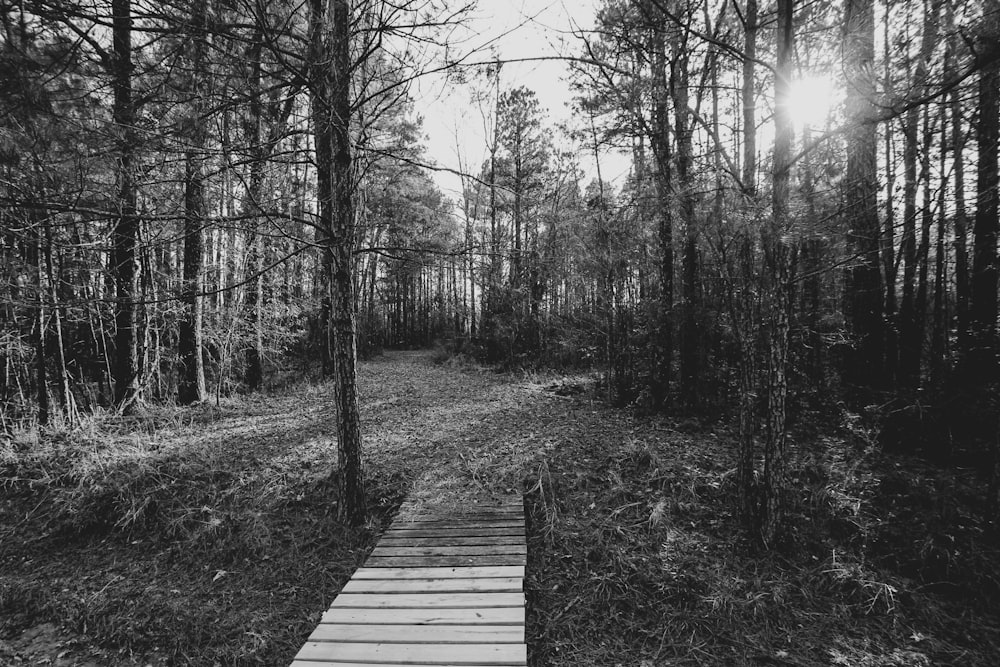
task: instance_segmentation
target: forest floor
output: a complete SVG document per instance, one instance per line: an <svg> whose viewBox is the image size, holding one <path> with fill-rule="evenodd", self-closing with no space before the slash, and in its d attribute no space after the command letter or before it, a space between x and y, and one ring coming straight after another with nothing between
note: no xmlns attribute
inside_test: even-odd
<svg viewBox="0 0 1000 667"><path fill-rule="evenodd" d="M502 374L455 362L440 363L431 353L394 352L360 365L370 523L351 530L335 522L331 386L301 383L270 394L186 408L152 408L139 417L96 417L73 429L23 433L0 446L0 665L51 665L57 667L287 664L337 592L364 558L405 496L426 504L464 506L524 491L528 513L529 561L527 574L529 657L531 665L847 665L860 667L1000 664L1000 550L976 518L977 478L970 470L939 471L918 461L885 458L856 424L797 430L793 442L797 493L786 539L766 553L750 548L733 515L733 437L723 425L639 415L605 406L591 378Z"/></svg>

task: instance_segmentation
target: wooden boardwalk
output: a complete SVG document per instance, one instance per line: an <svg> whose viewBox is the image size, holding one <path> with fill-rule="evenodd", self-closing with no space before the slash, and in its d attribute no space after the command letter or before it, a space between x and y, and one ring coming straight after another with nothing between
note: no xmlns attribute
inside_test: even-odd
<svg viewBox="0 0 1000 667"><path fill-rule="evenodd" d="M524 633L525 601L522 585L526 558L525 530L522 502L477 508L459 515L424 514L395 520L364 564L344 587L292 663L292 667L360 667L418 665L429 667L473 665L489 667L527 665Z"/></svg>

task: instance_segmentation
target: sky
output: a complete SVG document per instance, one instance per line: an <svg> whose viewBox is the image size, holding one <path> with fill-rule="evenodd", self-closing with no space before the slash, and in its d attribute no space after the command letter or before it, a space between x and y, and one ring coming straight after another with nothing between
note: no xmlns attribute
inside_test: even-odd
<svg viewBox="0 0 1000 667"><path fill-rule="evenodd" d="M481 56L469 59L476 61L490 60L495 56L507 60L581 54L582 46L572 33L576 30L592 29L599 0L479 0L467 29L469 33L458 40L463 51L488 44ZM486 134L491 123L482 116L492 112L488 105L481 105L474 101L474 87L485 88L484 78L470 77L470 83L465 85L444 82L443 77L426 77L413 89L417 112L423 116L429 158L439 165L448 169L474 171L487 157ZM565 62L550 60L538 62L509 62L502 67L501 90L523 85L533 90L547 113L549 126L572 121L572 94L568 80L568 68ZM447 197L457 200L461 195L461 181L457 175L439 171L434 178ZM628 171L627 161L610 155L606 165L602 159L602 169L606 179L616 181ZM581 165L586 173L592 173L591 159L581 155Z"/></svg>

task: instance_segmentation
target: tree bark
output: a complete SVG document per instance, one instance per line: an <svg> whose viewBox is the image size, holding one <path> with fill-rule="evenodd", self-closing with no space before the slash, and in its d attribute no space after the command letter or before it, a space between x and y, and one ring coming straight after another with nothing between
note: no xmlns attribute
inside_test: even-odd
<svg viewBox="0 0 1000 667"><path fill-rule="evenodd" d="M680 397L689 408L699 405L698 384L700 374L699 361L701 333L698 326L698 297L697 293L698 261L697 231L695 224L695 205L693 165L692 129L690 117L689 64L688 47L682 30L679 26L674 28L673 90L675 121L675 132L677 148L676 163L679 209L681 221L684 226L684 244L682 262L682 278L683 314L680 351Z"/></svg>
<svg viewBox="0 0 1000 667"><path fill-rule="evenodd" d="M915 390L919 383L924 313L919 302L921 296L917 283L919 279L921 253L926 251L926 247L918 247L916 239L916 219L918 213L916 199L919 180L918 167L920 111L917 106L907 111L905 118L904 142L904 216L902 246L904 269L903 296L899 316L899 360L897 376L902 389ZM920 51L912 85L914 90L920 95L926 89L928 61L934 46L939 0L924 3L924 19ZM926 301L926 289L923 296Z"/></svg>
<svg viewBox="0 0 1000 667"><path fill-rule="evenodd" d="M245 314L250 339L245 351L245 383L251 392L259 389L263 384L263 360L264 356L262 316L263 303L262 254L262 240L258 232L261 198L263 194L263 173L265 154L262 127L263 120L261 97L263 32L259 25L254 31L253 40L248 50L251 72L249 83L249 113L245 120L245 132L251 159L249 180L243 213L246 218L245 226L246 260L246 287Z"/></svg>
<svg viewBox="0 0 1000 667"><path fill-rule="evenodd" d="M1000 63L994 62L981 71L978 84L978 99L979 115L976 131L978 151L977 184L977 205L974 229L974 259L971 279L972 297L970 306L971 348L968 356L969 368L977 382L988 382L997 378L996 346L998 303L998 268L997 245L998 223L998 149L1000 114Z"/></svg>
<svg viewBox="0 0 1000 667"><path fill-rule="evenodd" d="M745 12L744 58L742 64L742 132L743 144L742 185L745 193L752 197L756 192L756 146L755 63L757 47L758 17L758 0L747 0Z"/></svg>
<svg viewBox="0 0 1000 667"><path fill-rule="evenodd" d="M42 237L39 221L33 220L34 231L28 242L27 255L36 281L34 298L36 302L33 315L32 338L35 354L36 398L37 408L36 415L39 425L48 425L51 418L51 403L47 377L48 349L46 338L47 321L45 305L45 291L41 249Z"/></svg>
<svg viewBox="0 0 1000 667"><path fill-rule="evenodd" d="M659 206L658 237L660 254L659 271L660 282L659 297L659 317L657 339L655 346L655 363L653 387L653 394L657 403L662 404L668 400L670 388L673 342L672 338L674 253L673 248L673 227L671 193L672 186L670 137L669 136L667 60L665 33L660 26L653 30L653 78L654 100L651 144L656 164L655 185Z"/></svg>
<svg viewBox="0 0 1000 667"><path fill-rule="evenodd" d="M207 136L205 113L207 88L206 84L205 59L207 32L206 27L207 9L207 0L192 4L192 47L191 62L193 86L191 92L192 97L189 121L189 147L185 155L185 225L182 302L183 314L180 322L178 343L181 368L178 389L178 401L185 405L205 400L206 394L203 347L203 292L205 287L204 266L204 236L206 224L205 181L205 151ZM216 262L216 268L222 272L221 262Z"/></svg>
<svg viewBox="0 0 1000 667"><path fill-rule="evenodd" d="M764 456L763 493L761 536L765 545L772 543L782 525L786 490L786 417L788 337L789 333L789 268L790 254L785 238L790 222L788 203L793 133L792 119L788 108L793 67L792 56L794 45L793 0L778 0L777 55L775 74L775 132L772 186L772 217L764 232L763 246L765 255L768 304L766 410L763 450Z"/></svg>
<svg viewBox="0 0 1000 667"><path fill-rule="evenodd" d="M113 0L113 119L117 133L118 216L113 230L111 266L115 287L115 359L113 367L115 402L124 413L132 410L138 398L140 374L137 335L138 262L136 252L140 228L136 201L135 166L137 140L134 123L134 110L132 79L131 0Z"/></svg>
<svg viewBox="0 0 1000 667"><path fill-rule="evenodd" d="M863 391L883 388L884 331L880 257L880 233L877 206L877 145L873 103L875 90L871 69L874 61L874 10L872 0L846 0L845 7L844 65L847 78L847 114L850 127L847 137L846 208L849 222L848 243L856 258L848 274L847 317L856 347L845 368L845 380Z"/></svg>
<svg viewBox="0 0 1000 667"><path fill-rule="evenodd" d="M954 219L955 289L956 324L959 350L964 352L968 346L968 333L969 329L971 290L967 244L967 221L965 191L965 176L964 149L966 137L962 124L962 110L960 93L956 88L950 95L951 133L952 138L955 211ZM952 38L952 46L957 42L957 38ZM947 7L952 7L950 2Z"/></svg>
<svg viewBox="0 0 1000 667"><path fill-rule="evenodd" d="M936 230L933 312L930 358L931 378L934 386L940 386L944 379L947 366L947 280L945 264L947 260L945 240L947 233L946 217L947 181L945 176L947 165L945 146L948 137L947 108L943 105L940 110L941 127L940 131L939 172L942 176L938 192L938 216ZM950 63L950 56L946 55L946 72Z"/></svg>
<svg viewBox="0 0 1000 667"><path fill-rule="evenodd" d="M353 250L355 242L352 152L350 129L351 110L350 93L350 0L310 0L310 71L313 88L313 117L317 157L317 172L320 179L319 219L323 229L322 248L330 275L328 281L335 395L337 414L339 481L338 516L351 525L361 525L367 517L356 371L357 354L353 267Z"/></svg>
<svg viewBox="0 0 1000 667"><path fill-rule="evenodd" d="M883 363L884 387L895 387L898 358L897 267L895 261L895 226L897 217L895 210L895 193L896 171L893 136L892 130L888 126L884 132L884 149L886 180L886 214L883 222L880 249L882 260L883 295L884 303L883 321L884 345ZM893 86L890 29L890 12L886 11L883 20L884 71L883 90L891 90Z"/></svg>
<svg viewBox="0 0 1000 667"><path fill-rule="evenodd" d="M734 299L732 308L734 322L740 343L739 358L737 362L739 382L738 461L739 508L742 520L750 533L759 532L758 501L754 488L755 439L758 416L757 356L758 324L754 291L751 287L755 278L754 263L754 243L749 233L742 232L736 242L739 281L743 283L739 296ZM744 59L742 66L742 88L741 92L743 153L741 181L744 193L752 207L756 196L756 150L755 65L758 25L758 6L756 0L747 0L745 11Z"/></svg>
<svg viewBox="0 0 1000 667"><path fill-rule="evenodd" d="M917 344L910 361L913 365L912 372L916 380L916 387L920 384L924 342L926 337L928 304L929 298L929 255L933 217L930 175L930 148L933 136L929 111L925 106L923 117L922 145L926 148L922 151L921 162L921 235L918 250L918 281L915 312L916 313L915 340Z"/></svg>

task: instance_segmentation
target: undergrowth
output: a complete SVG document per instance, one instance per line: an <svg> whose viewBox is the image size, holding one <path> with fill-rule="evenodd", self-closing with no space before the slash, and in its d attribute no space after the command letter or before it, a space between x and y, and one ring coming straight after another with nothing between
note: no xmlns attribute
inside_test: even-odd
<svg viewBox="0 0 1000 667"><path fill-rule="evenodd" d="M362 559L379 530L405 494L407 478L396 470L375 470L368 480L370 524L358 530L336 522L335 444L322 437L271 438L263 428L239 429L230 437L205 437L200 430L254 411L254 406L233 403L227 407L201 406L185 411L162 409L124 425L87 423L46 433L22 433L0 449L0 638L16 636L20 629L51 621L90 637L119 656L151 656L176 665L276 665L288 662L318 619L313 615L326 606ZM260 425L270 424L273 415L261 413Z"/></svg>
<svg viewBox="0 0 1000 667"><path fill-rule="evenodd" d="M654 421L635 423L609 441L601 437L568 439L544 452L528 482L530 515L528 592L530 665L789 665L914 666L935 664L1000 665L1000 620L994 606L1000 548L969 522L976 497L940 487L954 483L955 473L933 474L931 470L884 459L870 437L852 428L828 436L804 435L792 448L795 495L784 539L767 553L753 549L732 511L735 506L734 445L729 434L700 430L681 432ZM950 509L933 506L946 496ZM975 480L965 479L968 492Z"/></svg>

